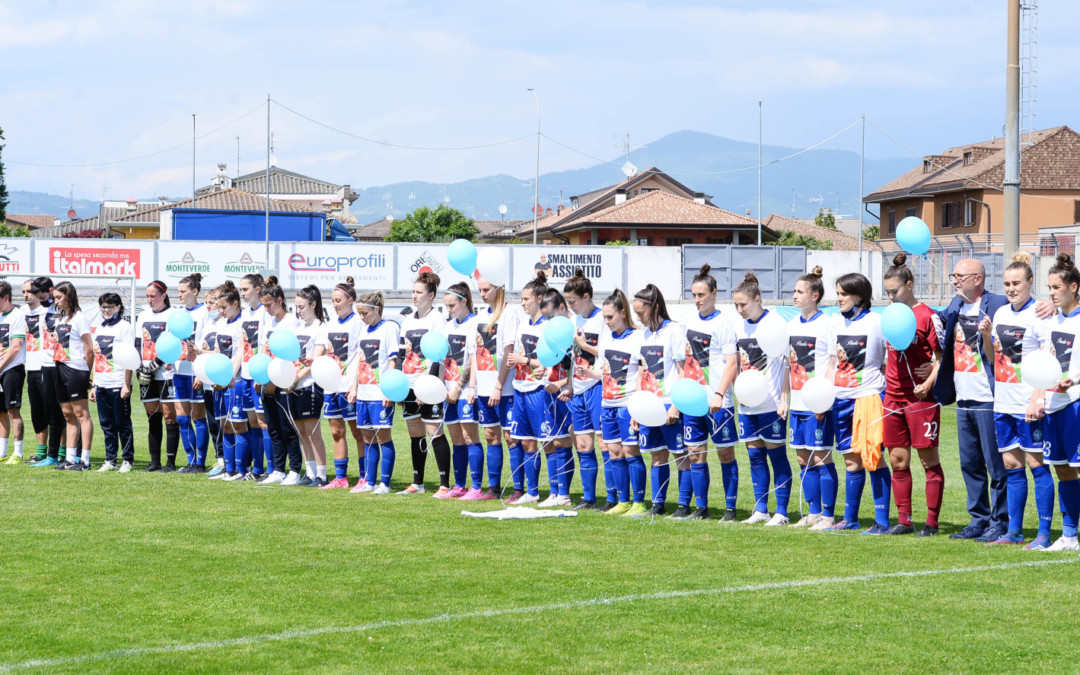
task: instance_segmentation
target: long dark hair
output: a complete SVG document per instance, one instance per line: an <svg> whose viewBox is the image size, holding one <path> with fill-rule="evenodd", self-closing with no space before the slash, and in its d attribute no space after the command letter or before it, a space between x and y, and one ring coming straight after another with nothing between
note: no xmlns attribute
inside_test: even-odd
<svg viewBox="0 0 1080 675"><path fill-rule="evenodd" d="M462 300L465 303L468 313L474 313L474 307L471 292L467 284L461 282L453 284L447 289L447 293L455 296Z"/></svg>
<svg viewBox="0 0 1080 675"><path fill-rule="evenodd" d="M171 307L171 303L168 294L168 288L166 284L159 280L154 280L149 283L147 287L155 287L164 297L164 307L167 309Z"/></svg>
<svg viewBox="0 0 1080 675"><path fill-rule="evenodd" d="M644 288L635 294L635 300L639 301L647 305L649 308L646 314L648 318L647 327L653 330L657 330L662 325L664 321L669 321L670 318L662 292L655 285L650 283Z"/></svg>
<svg viewBox="0 0 1080 675"><path fill-rule="evenodd" d="M63 294L65 298L66 309L62 310L66 319L71 319L80 309L77 292L73 284L68 281L62 281L52 288L54 292L58 292Z"/></svg>
<svg viewBox="0 0 1080 675"><path fill-rule="evenodd" d="M1054 265L1048 270L1048 275L1058 275L1067 287L1075 283L1080 287L1080 272L1075 265L1071 256L1067 254L1059 254Z"/></svg>
<svg viewBox="0 0 1080 675"><path fill-rule="evenodd" d="M574 275L566 282L563 289L563 293L572 293L582 298L587 297L593 298L593 288L590 280L586 277L582 268L578 267L575 271Z"/></svg>
<svg viewBox="0 0 1080 675"><path fill-rule="evenodd" d="M271 275L266 280L260 292L260 300L264 297L268 297L282 304L283 309L287 312L288 310L285 300L285 295L283 290L278 284L278 280L276 276Z"/></svg>
<svg viewBox="0 0 1080 675"><path fill-rule="evenodd" d="M297 291L296 296L304 299L314 307L315 315L319 320L324 322L328 320L328 314L322 303L321 292L317 286L313 284Z"/></svg>
<svg viewBox="0 0 1080 675"><path fill-rule="evenodd" d="M186 285L195 292L196 298L201 291L201 286L202 274L197 272L184 277L178 282Z"/></svg>
<svg viewBox="0 0 1080 675"><path fill-rule="evenodd" d="M627 326L631 328L636 328L630 309L630 304L624 292L620 289L616 289L613 293L606 298L603 303L604 306L610 306L616 311L620 313Z"/></svg>
<svg viewBox="0 0 1080 675"><path fill-rule="evenodd" d="M692 284L701 283L705 285L710 293L716 291L717 285L715 278L710 274L711 266L706 263L699 270L698 274L693 277Z"/></svg>
<svg viewBox="0 0 1080 675"><path fill-rule="evenodd" d="M870 309L872 302L873 290L870 281L863 275L859 273L849 273L843 275L837 279L836 283L846 294L853 295L857 297L856 307L861 310L866 310Z"/></svg>
<svg viewBox="0 0 1080 675"><path fill-rule="evenodd" d="M234 283L230 280L226 280L217 290L219 300L224 299L228 305L240 305L240 294L238 289Z"/></svg>

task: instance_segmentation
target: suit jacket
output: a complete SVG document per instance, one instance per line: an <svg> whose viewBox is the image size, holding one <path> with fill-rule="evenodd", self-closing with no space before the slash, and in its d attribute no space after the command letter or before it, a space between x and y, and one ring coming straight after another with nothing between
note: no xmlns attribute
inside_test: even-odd
<svg viewBox="0 0 1080 675"><path fill-rule="evenodd" d="M954 377L955 368L952 341L958 319L964 301L957 295L946 309L938 313L944 325L944 341L942 352L942 361L934 388L934 396L941 405L949 405L956 401ZM991 318L998 309L1009 302L1004 296L984 291L979 303L981 311ZM991 391L994 391L995 381L992 355L987 356L981 338L978 342L978 348Z"/></svg>

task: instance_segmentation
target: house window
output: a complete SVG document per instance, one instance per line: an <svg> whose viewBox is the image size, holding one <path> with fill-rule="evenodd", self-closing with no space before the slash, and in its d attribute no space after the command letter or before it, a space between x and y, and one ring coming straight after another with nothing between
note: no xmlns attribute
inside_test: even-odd
<svg viewBox="0 0 1080 675"><path fill-rule="evenodd" d="M656 190L655 188L641 188L639 192L639 194L643 195Z"/></svg>
<svg viewBox="0 0 1080 675"><path fill-rule="evenodd" d="M905 213L905 217L915 217L917 214L917 209L913 207L910 207L906 209Z"/></svg>
<svg viewBox="0 0 1080 675"><path fill-rule="evenodd" d="M888 212L888 233L895 233L897 223L896 220L896 213L895 209L890 209Z"/></svg>
<svg viewBox="0 0 1080 675"><path fill-rule="evenodd" d="M933 164L931 160L925 159L923 165L923 169L924 173L929 173L933 172Z"/></svg>
<svg viewBox="0 0 1080 675"><path fill-rule="evenodd" d="M942 205L941 225L942 229L954 227L955 221L954 204L950 202Z"/></svg>
<svg viewBox="0 0 1080 675"><path fill-rule="evenodd" d="M972 226L976 225L977 212L976 209L976 203L972 201L964 201L964 226Z"/></svg>
<svg viewBox="0 0 1080 675"><path fill-rule="evenodd" d="M1080 200L1074 200L1074 223L1080 223Z"/></svg>
<svg viewBox="0 0 1080 675"><path fill-rule="evenodd" d="M637 241L637 245L640 246L646 246L650 245L650 241L649 238L639 238Z"/></svg>
<svg viewBox="0 0 1080 675"><path fill-rule="evenodd" d="M687 244L693 244L694 242L693 237L667 237L665 240L665 246L681 246Z"/></svg>
<svg viewBox="0 0 1080 675"><path fill-rule="evenodd" d="M715 245L726 245L731 244L732 240L731 235L721 237L707 237L705 243Z"/></svg>
<svg viewBox="0 0 1080 675"><path fill-rule="evenodd" d="M963 153L963 164L966 166L973 164L973 155L972 151L967 151Z"/></svg>

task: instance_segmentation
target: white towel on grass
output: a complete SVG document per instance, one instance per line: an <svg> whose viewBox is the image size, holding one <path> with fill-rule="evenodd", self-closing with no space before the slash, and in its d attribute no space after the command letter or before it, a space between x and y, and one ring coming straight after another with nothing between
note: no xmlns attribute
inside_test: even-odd
<svg viewBox="0 0 1080 675"><path fill-rule="evenodd" d="M571 517L579 515L576 511L556 510L541 510L524 507L512 507L496 511L482 512L473 512L462 510L461 515L477 518L491 518L499 520L516 519L533 519L557 517Z"/></svg>

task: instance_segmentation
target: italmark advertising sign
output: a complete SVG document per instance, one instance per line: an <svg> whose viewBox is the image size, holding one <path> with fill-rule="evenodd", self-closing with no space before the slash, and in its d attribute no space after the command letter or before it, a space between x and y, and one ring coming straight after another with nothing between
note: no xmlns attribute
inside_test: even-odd
<svg viewBox="0 0 1080 675"><path fill-rule="evenodd" d="M152 280L155 269L154 260L154 242L127 242L119 240L99 241L72 239L70 244L51 241L36 242L34 248L35 272L52 276L55 281L67 275L136 276L139 283L147 283Z"/></svg>

